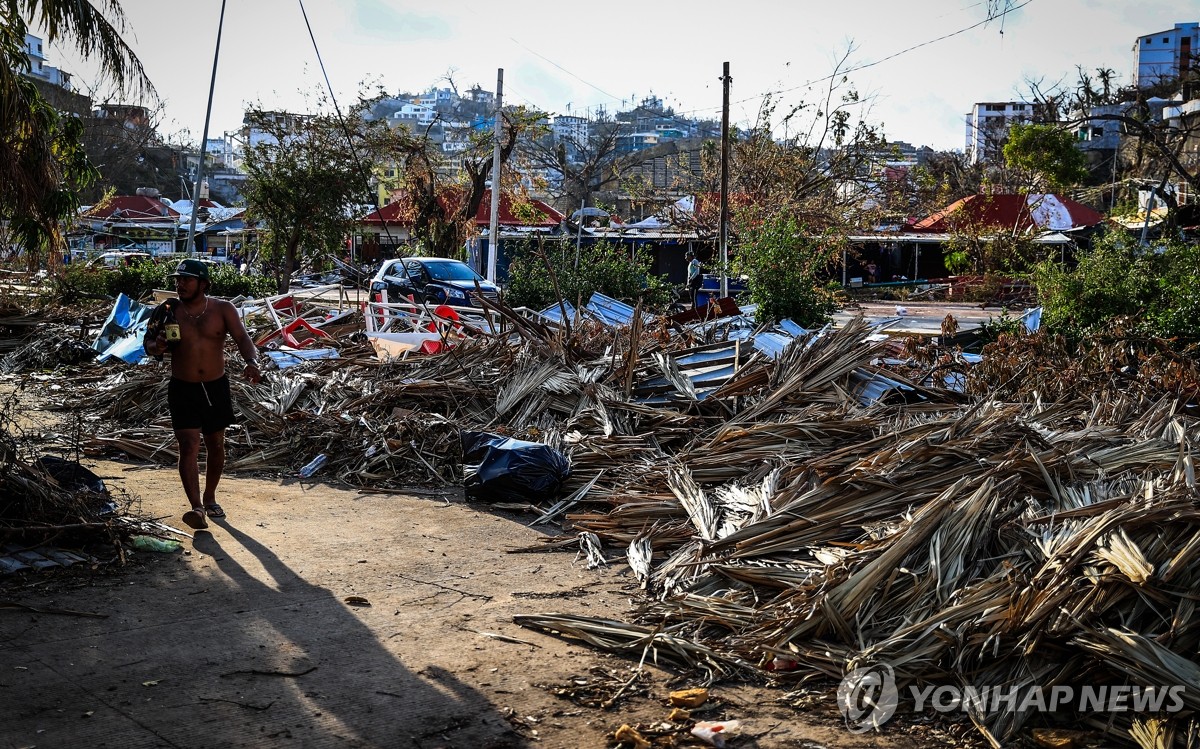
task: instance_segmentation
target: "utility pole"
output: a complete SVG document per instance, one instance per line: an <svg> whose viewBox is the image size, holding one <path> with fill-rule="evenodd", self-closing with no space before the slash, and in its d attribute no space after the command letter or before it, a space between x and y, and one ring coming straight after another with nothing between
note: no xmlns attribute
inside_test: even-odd
<svg viewBox="0 0 1200 749"><path fill-rule="evenodd" d="M730 74L730 64L726 61L723 65L723 73L722 77L723 87L722 123L721 142L721 179L720 202L720 237L719 242L721 269L720 297L724 298L728 296L728 225L729 217L728 194L729 145L729 96L731 79Z"/></svg>
<svg viewBox="0 0 1200 749"><path fill-rule="evenodd" d="M495 284L497 271L497 258L499 250L499 232L498 221L500 194L501 144L503 130L502 117L503 77L504 70L498 68L494 122L494 140L493 161L491 175L491 200L488 245L488 257L486 279Z"/></svg>
<svg viewBox="0 0 1200 749"><path fill-rule="evenodd" d="M198 254L198 249L195 244L195 232L199 207L200 193L203 177L214 89L218 63L220 46L226 2L222 0L214 58L211 76L205 120L200 147L199 161L195 186L192 192L192 205L186 251L194 255Z"/></svg>

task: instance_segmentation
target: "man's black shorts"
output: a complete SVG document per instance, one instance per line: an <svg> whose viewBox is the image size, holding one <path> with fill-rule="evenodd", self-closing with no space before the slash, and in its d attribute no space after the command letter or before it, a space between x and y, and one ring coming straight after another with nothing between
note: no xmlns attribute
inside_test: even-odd
<svg viewBox="0 0 1200 749"><path fill-rule="evenodd" d="M168 383L168 404L173 428L177 430L184 429L199 429L203 435L212 434L223 430L235 421L228 376L223 376L216 380L208 382L188 382L173 378Z"/></svg>

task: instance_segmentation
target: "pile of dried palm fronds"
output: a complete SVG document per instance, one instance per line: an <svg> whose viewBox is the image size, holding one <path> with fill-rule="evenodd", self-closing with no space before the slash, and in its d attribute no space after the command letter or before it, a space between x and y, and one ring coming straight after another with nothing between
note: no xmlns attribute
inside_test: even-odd
<svg viewBox="0 0 1200 749"><path fill-rule="evenodd" d="M659 468L642 471L612 494L610 511L571 514L575 527L628 548L629 565L654 595L635 624L547 615L521 617L521 623L565 634L614 650L654 649L716 676L754 664L765 670L784 662L799 676L822 674L835 679L858 666L887 662L903 685L977 686L1109 684L1164 688L1185 684L1188 710L1200 705L1200 668L1192 659L1200 643L1192 590L1200 575L1200 523L1192 451L1200 431L1161 379L1125 389L1094 379L1064 398L1005 403L986 399L960 405L927 401L919 407L828 403L807 383L820 383L821 349L800 355L795 347L771 369L770 388L725 423L698 436ZM971 713L980 730L996 744L1010 740L1026 722L1049 716L1000 710ZM1097 715L1079 717L1123 737L1146 732L1126 714L1104 723ZM676 646L682 639L704 649L693 657Z"/></svg>
<svg viewBox="0 0 1200 749"><path fill-rule="evenodd" d="M12 433L0 425L0 549L22 549L47 543L83 545L99 539L111 541L130 532L130 524L117 519L117 506L108 490L88 471L72 461L50 457L28 460L21 455L20 445Z"/></svg>
<svg viewBox="0 0 1200 749"><path fill-rule="evenodd" d="M1093 342L1076 358L1056 339L1036 337L1002 343L971 371L951 352L934 352L910 379L880 368L896 348L867 340L866 322L797 338L775 355L722 325L616 327L584 322L561 328L492 304L505 325L438 355L379 364L357 359L317 362L273 373L263 385L236 384L241 428L229 434L232 468L294 471L320 453L328 458L323 474L370 486L455 482L460 478L459 429L483 430L537 439L568 452L574 469L567 496L538 519L566 518L595 558L597 538L626 551L630 567L652 597L635 623L546 614L520 621L632 654L652 649L662 658L718 676L788 663L796 675L838 678L857 665L887 661L903 685L1126 684L1152 686L1188 685L1187 705L1200 707L1199 667L1191 660L1200 643L1191 590L1200 578L1200 529L1192 451L1200 432L1187 409L1196 392L1196 366L1165 348L1130 348L1129 341ZM113 423L91 443L149 459L174 460L161 368L123 369L83 402ZM997 744L1044 715L984 711L970 717ZM966 379L968 394L923 385L950 371ZM1150 730L1118 716L1101 727L1126 737Z"/></svg>
<svg viewBox="0 0 1200 749"><path fill-rule="evenodd" d="M649 470L661 472L666 459L688 445L697 432L756 421L759 414L808 398L830 405L854 401L852 373L862 370L873 349L858 346L866 327L861 324L809 342L790 356L796 361L781 368L749 346L730 360L731 373L716 393L702 398L674 357L694 339L674 339L655 330L635 339L628 332L585 324L574 327L570 336L524 319L504 336L478 336L441 355L380 364L356 359L323 360L269 374L262 386L234 383L240 429L229 432L230 469L295 470L320 454L328 456L324 474L358 484L391 485L452 482L461 477L459 430L484 430L540 439L570 453L574 469L571 491L604 474L589 494L602 498L627 479ZM95 413L104 421L88 448L119 450L139 458L169 462L175 458L165 405L165 367L119 368L107 381L92 382L73 396L83 410ZM653 402L630 396L632 391L652 392L659 398Z"/></svg>
<svg viewBox="0 0 1200 749"><path fill-rule="evenodd" d="M0 359L0 374L8 374L20 372L56 369L61 366L75 365L90 361L96 357L97 353L89 344L80 340L78 336L62 333L52 333L28 339L13 348Z"/></svg>
<svg viewBox="0 0 1200 749"><path fill-rule="evenodd" d="M967 391L981 396L1026 399L1058 400L1084 393L1136 393L1150 397L1160 393L1179 393L1184 400L1196 400L1200 395L1200 350L1194 344L1183 348L1175 342L1159 339L1112 334L1096 335L1074 344L1056 335L1040 333L1034 335L1006 336L984 348L983 362L965 371Z"/></svg>

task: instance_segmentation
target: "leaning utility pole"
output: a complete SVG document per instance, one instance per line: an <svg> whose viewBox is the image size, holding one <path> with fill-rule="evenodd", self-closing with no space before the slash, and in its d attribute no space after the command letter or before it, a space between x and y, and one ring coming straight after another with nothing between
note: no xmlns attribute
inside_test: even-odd
<svg viewBox="0 0 1200 749"><path fill-rule="evenodd" d="M194 255L198 255L198 249L195 244L195 236L201 188L204 172L204 166L207 150L207 143L215 84L226 1L222 0L208 98L204 125L200 148L198 169L194 188L192 192L192 203L186 251Z"/></svg>
<svg viewBox="0 0 1200 749"><path fill-rule="evenodd" d="M491 199L488 244L487 280L492 283L496 283L497 265L497 257L499 249L499 232L498 221L500 194L501 144L503 129L502 119L503 69L498 69L494 122L494 145L491 178Z"/></svg>
<svg viewBox="0 0 1200 749"><path fill-rule="evenodd" d="M728 194L729 145L729 98L731 78L729 61L723 64L723 97L721 143L721 179L720 202L720 237L719 242L721 269L720 297L724 298L728 296L728 225L729 217Z"/></svg>

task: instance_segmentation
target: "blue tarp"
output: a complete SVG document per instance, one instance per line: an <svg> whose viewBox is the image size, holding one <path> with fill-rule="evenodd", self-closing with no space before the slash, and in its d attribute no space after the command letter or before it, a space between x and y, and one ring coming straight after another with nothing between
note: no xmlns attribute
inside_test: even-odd
<svg viewBox="0 0 1200 749"><path fill-rule="evenodd" d="M1040 329L1043 307L1037 307L1028 310L1022 315L1021 319L1026 328L1027 332L1032 333L1036 332Z"/></svg>
<svg viewBox="0 0 1200 749"><path fill-rule="evenodd" d="M97 361L104 361L114 356L130 363L136 363L146 356L141 341L154 306L144 305L120 293L92 348L100 352Z"/></svg>

